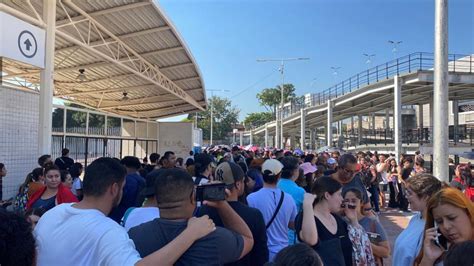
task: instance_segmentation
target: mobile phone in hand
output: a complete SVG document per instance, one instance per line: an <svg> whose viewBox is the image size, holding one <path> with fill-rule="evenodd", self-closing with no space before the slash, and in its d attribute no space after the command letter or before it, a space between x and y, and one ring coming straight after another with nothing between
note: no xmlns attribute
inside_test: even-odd
<svg viewBox="0 0 474 266"><path fill-rule="evenodd" d="M436 245L444 250L447 250L448 248L447 243L447 239L442 235L440 231L437 223L435 221L434 223L437 233L436 237L434 242L435 242Z"/></svg>

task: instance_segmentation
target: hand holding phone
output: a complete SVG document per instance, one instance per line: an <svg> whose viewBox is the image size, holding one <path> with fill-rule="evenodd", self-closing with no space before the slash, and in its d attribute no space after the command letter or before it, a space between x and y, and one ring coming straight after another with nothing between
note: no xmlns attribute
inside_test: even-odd
<svg viewBox="0 0 474 266"><path fill-rule="evenodd" d="M435 221L434 224L436 229L437 235L436 233L435 241L434 241L436 245L444 250L447 250L448 248L447 243L447 239L442 235L440 231L437 223Z"/></svg>

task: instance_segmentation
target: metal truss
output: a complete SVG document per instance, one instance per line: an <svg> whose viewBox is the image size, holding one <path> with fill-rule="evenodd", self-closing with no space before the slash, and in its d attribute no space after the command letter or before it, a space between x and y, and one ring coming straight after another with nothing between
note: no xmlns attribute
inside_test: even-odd
<svg viewBox="0 0 474 266"><path fill-rule="evenodd" d="M99 23L89 14L77 6L70 0L63 0L58 3L67 16L68 21L62 22L56 30L56 34L77 46L82 48L136 75L166 91L201 110L205 110L202 106L182 89L166 76L162 74L160 69L146 60L139 54L126 44L118 37L109 31ZM80 23L87 23L87 31L81 31L76 25ZM70 9L82 16L80 19L71 17ZM100 40L91 40L91 34L95 34L100 37ZM167 67L173 69L179 65ZM179 64L180 67L189 63Z"/></svg>

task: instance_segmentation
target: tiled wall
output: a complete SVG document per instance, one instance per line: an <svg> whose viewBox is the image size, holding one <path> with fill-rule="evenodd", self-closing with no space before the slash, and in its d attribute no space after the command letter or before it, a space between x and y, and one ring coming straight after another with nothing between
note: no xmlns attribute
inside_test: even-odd
<svg viewBox="0 0 474 266"><path fill-rule="evenodd" d="M5 164L8 172L7 176L3 179L3 199L7 199L13 196L17 193L19 185L23 182L27 174L36 167L37 161L39 106L39 94L31 91L26 91L0 86L0 162Z"/></svg>

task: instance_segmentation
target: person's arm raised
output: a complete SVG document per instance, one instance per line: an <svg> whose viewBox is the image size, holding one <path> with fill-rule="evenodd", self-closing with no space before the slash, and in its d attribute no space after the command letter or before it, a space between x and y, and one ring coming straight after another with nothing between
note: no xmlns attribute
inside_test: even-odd
<svg viewBox="0 0 474 266"><path fill-rule="evenodd" d="M308 193L304 193L303 210L303 218L301 231L299 232L299 236L302 241L308 245L313 246L318 243L318 234L316 226L316 223L314 218L313 203L316 197L314 194Z"/></svg>
<svg viewBox="0 0 474 266"><path fill-rule="evenodd" d="M253 247L254 241L252 234L249 228L245 222L232 208L227 201L204 201L203 204L216 208L221 219L225 227L226 228L234 231L242 236L244 241L244 244L242 252L239 258L240 259L246 255L251 251ZM228 194L230 193L226 188L226 193Z"/></svg>
<svg viewBox="0 0 474 266"><path fill-rule="evenodd" d="M198 218L193 217L188 220L188 224L185 230L179 235L165 246L142 259L135 264L136 266L155 265L173 265L191 246L195 241L207 235L216 229L214 222L206 215Z"/></svg>

